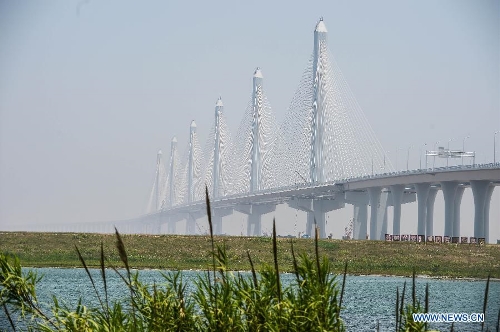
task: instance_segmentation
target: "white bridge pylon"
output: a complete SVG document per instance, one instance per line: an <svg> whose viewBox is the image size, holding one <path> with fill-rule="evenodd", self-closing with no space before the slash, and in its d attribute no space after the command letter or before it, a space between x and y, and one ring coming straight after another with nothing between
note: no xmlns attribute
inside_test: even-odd
<svg viewBox="0 0 500 332"><path fill-rule="evenodd" d="M275 175L272 171L271 159L276 138L277 130L275 118L270 105L264 92L263 83L263 75L261 69L257 68L253 75L253 81L252 94L235 138L235 143L231 159L233 171L232 181L233 185L230 194L245 193L252 193L257 191L277 187L274 185Z"/></svg>
<svg viewBox="0 0 500 332"><path fill-rule="evenodd" d="M322 19L315 27L313 53L290 105L284 121L281 126L274 159L274 166L280 169L277 175L278 187L302 183L320 183L391 171L392 167L388 158L384 158L384 151L336 64L330 60L327 44L327 29Z"/></svg>

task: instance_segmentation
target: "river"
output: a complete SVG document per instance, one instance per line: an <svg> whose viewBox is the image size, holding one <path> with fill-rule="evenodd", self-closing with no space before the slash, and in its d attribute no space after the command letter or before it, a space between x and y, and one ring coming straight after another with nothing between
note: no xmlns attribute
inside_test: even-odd
<svg viewBox="0 0 500 332"><path fill-rule="evenodd" d="M341 315L348 331L374 331L378 322L380 326L380 331L394 331L395 321L395 306L396 286L401 290L405 280L407 284L407 295L406 304L410 300L411 288L411 278L378 276L347 276L344 300L344 308ZM433 279L417 277L416 281L417 285L417 297L424 303L425 283L429 283L430 297L429 302L430 312L449 313L477 313L482 312L486 281ZM39 301L47 303L51 301L53 294L74 307L80 297L87 306L97 306L98 303L90 282L83 269L38 268L33 270L44 276L37 288ZM488 305L486 315L486 326L494 330L500 307L500 282L495 281L490 283ZM122 280L111 270L107 270L108 289L112 290L110 300L124 298L128 294ZM163 279L159 271L155 270L140 270L140 279L147 283L162 283ZM455 323L455 331L480 331L480 323ZM192 287L194 280L200 276L200 271L183 271L183 278ZM430 324L433 328L444 331L449 331L450 323L444 324ZM294 276L290 274L283 274L282 278L285 285L293 280ZM91 272L95 275L98 289L102 287L98 269ZM0 329L5 328L5 316L2 310L0 314ZM341 284L341 275L337 281Z"/></svg>

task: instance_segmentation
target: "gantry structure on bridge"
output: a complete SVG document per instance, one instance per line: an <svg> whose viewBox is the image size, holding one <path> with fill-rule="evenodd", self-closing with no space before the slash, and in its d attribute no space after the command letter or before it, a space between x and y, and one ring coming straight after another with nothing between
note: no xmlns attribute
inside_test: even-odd
<svg viewBox="0 0 500 332"><path fill-rule="evenodd" d="M195 121L190 124L189 143L182 158L179 154L176 136L172 140L168 164L164 165L163 154L158 153L155 179L149 202L148 214L134 221L158 225L167 224L168 233L175 233L178 221L186 220L186 234L195 234L196 220L206 215L205 185L212 202L212 218L216 235L222 233L222 218L237 211L248 215L247 235L261 235L261 216L275 211L276 205L286 203L291 207L307 212L306 233L311 234L314 223L320 228L320 237L325 237L325 213L350 205L354 206L354 239L383 239L387 231L387 206L394 206L393 234L400 234L401 204L418 201L418 234L433 235L433 206L438 189L443 191L445 202L445 227L443 235L460 236L460 203L465 187L472 187L475 205L474 237L487 237L489 233L489 206L494 186L500 181L499 164L466 166L462 168L423 169L413 172L395 172L381 145L356 101L341 72L328 51L326 26L321 18L315 27L313 51L308 64L282 124L278 126L265 92L262 71L258 67L253 74L251 97L238 130L233 139L227 126L222 98L218 99L215 106L214 123L204 148L200 147ZM474 155L463 151L454 155L461 157ZM370 232L368 237L368 206L370 206ZM427 156L447 155L428 151Z"/></svg>

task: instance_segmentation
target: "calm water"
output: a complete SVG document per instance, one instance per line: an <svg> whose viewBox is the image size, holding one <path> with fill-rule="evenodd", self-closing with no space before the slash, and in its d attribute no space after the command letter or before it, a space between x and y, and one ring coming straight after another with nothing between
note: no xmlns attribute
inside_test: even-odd
<svg viewBox="0 0 500 332"><path fill-rule="evenodd" d="M402 289L404 281L407 280L407 295L411 295L411 278L371 276L347 276L344 300L345 308L342 312L342 316L348 331L374 331L379 320L381 331L394 331L395 322L394 307L397 286ZM474 313L482 311L485 281L471 281L441 280L422 278L417 278L417 296L423 302L426 282L429 283L430 295L429 306L431 312L457 312ZM88 277L83 269L63 269L41 268L33 269L44 276L37 290L38 297L41 302L50 302L53 294L74 307L79 298L83 297L83 303L89 306L99 306ZM493 331L500 307L500 282L490 282L488 310L486 314L487 324ZM107 270L108 286L111 291L111 300L127 297L127 292L121 280L112 270ZM153 270L144 270L139 272L141 279L147 283L162 283L163 279L159 271ZM474 323L457 323L454 331L480 331L480 324ZM184 271L183 277L191 286L200 273L196 271ZM449 331L449 324L436 324L431 326L437 330ZM293 275L282 274L284 284L293 281ZM0 316L0 329L5 326L5 317L2 310ZM99 270L93 270L97 281L100 281ZM98 288L102 285L98 282Z"/></svg>

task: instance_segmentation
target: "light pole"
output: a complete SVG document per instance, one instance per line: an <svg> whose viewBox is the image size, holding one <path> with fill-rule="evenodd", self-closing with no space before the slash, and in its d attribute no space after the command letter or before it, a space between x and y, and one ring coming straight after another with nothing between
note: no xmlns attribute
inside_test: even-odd
<svg viewBox="0 0 500 332"><path fill-rule="evenodd" d="M419 167L421 171L422 168L422 160L421 156L422 150L422 145L420 148L420 154L419 152L420 160L420 165ZM427 151L426 149L427 143L424 143L425 151L426 158L425 163L426 168L425 166L426 170L427 168Z"/></svg>
<svg viewBox="0 0 500 332"><path fill-rule="evenodd" d="M470 138L470 135L466 136L463 140L462 156L462 167L464 163L463 161L464 159L463 157L463 153L465 153L465 143L466 139Z"/></svg>
<svg viewBox="0 0 500 332"><path fill-rule="evenodd" d="M448 140L447 153L447 167L449 166L450 150L450 142L453 141L453 138L451 138Z"/></svg>
<svg viewBox="0 0 500 332"><path fill-rule="evenodd" d="M493 147L494 163L496 163L496 136L500 131L496 131L495 133L494 131L494 138L493 143L494 143Z"/></svg>
<svg viewBox="0 0 500 332"><path fill-rule="evenodd" d="M409 169L409 158L410 150L412 147L412 146L411 144L408 148L407 155L407 164L406 162L407 166L406 164L407 168L407 172Z"/></svg>
<svg viewBox="0 0 500 332"><path fill-rule="evenodd" d="M439 141L438 141L434 143L434 150L433 152L437 151L436 150L436 145L439 144ZM433 159L433 171L435 167L435 157L436 157L434 154Z"/></svg>
<svg viewBox="0 0 500 332"><path fill-rule="evenodd" d="M400 149L403 149L399 147L397 147L396 152L396 171L399 172L398 163L398 153Z"/></svg>

